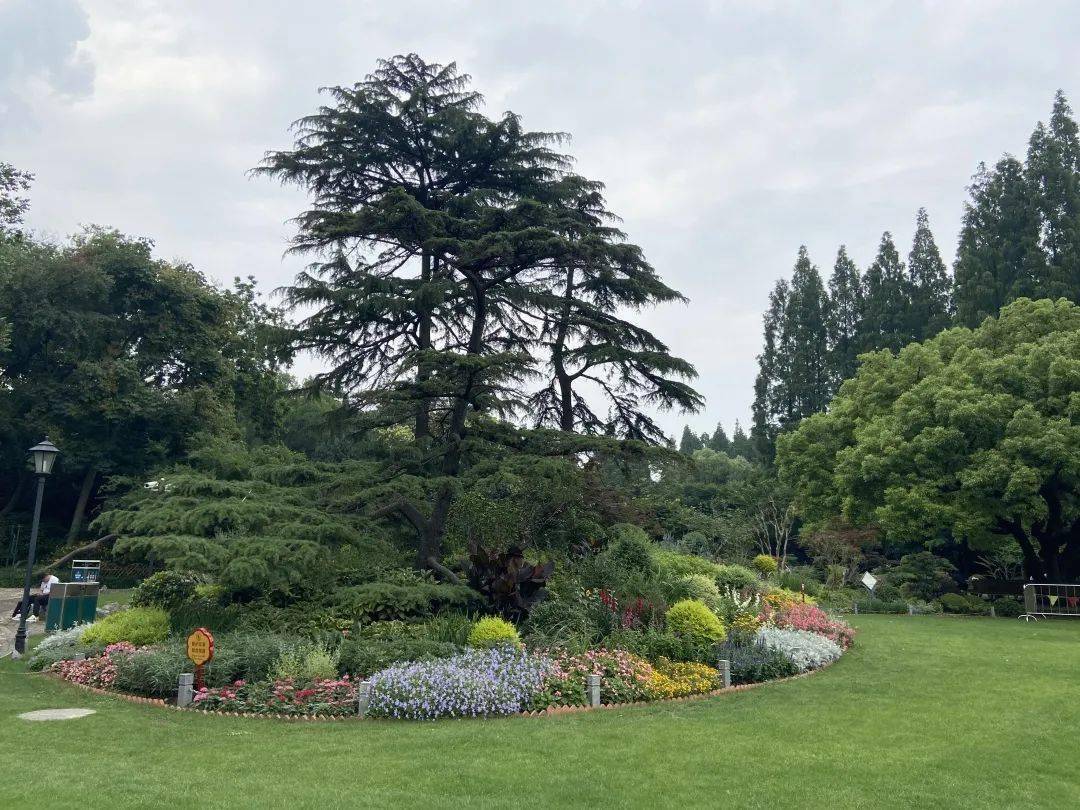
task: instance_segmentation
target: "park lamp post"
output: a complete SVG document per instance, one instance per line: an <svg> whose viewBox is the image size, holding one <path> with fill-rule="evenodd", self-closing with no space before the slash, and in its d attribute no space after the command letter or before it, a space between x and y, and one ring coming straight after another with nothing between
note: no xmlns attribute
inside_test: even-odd
<svg viewBox="0 0 1080 810"><path fill-rule="evenodd" d="M45 479L52 471L59 449L46 438L28 451L32 460L34 473L37 478L36 498L29 544L28 555L19 625L15 638L15 650L18 655L24 654L26 647L26 627L29 608L36 548Z"/></svg>

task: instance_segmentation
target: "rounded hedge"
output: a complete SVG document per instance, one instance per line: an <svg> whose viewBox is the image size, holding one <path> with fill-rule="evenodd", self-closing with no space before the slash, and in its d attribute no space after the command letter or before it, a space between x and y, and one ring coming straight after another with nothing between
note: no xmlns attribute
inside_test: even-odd
<svg viewBox="0 0 1080 810"><path fill-rule="evenodd" d="M165 640L169 633L169 616L165 611L158 608L136 607L117 612L93 623L86 628L80 639L81 643L88 645L108 645L123 641L139 646L155 644Z"/></svg>
<svg viewBox="0 0 1080 810"><path fill-rule="evenodd" d="M779 566L777 561L774 557L764 554L759 554L752 560L751 564L754 569L764 576L768 576L777 572Z"/></svg>
<svg viewBox="0 0 1080 810"><path fill-rule="evenodd" d="M516 645L520 644L520 637L515 626L510 622L498 617L483 617L474 624L468 636L468 644L473 647L482 648L490 648L501 645L508 644Z"/></svg>
<svg viewBox="0 0 1080 810"><path fill-rule="evenodd" d="M692 599L685 599L677 602L668 610L666 617L669 630L677 634L701 640L722 641L726 638L726 632L722 622L708 607L703 601Z"/></svg>

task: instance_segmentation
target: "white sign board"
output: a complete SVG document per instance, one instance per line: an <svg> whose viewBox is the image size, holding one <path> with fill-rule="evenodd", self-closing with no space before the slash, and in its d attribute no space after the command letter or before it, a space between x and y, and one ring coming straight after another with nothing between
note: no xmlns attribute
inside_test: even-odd
<svg viewBox="0 0 1080 810"><path fill-rule="evenodd" d="M861 580L862 584L872 593L878 581L870 572L865 572Z"/></svg>

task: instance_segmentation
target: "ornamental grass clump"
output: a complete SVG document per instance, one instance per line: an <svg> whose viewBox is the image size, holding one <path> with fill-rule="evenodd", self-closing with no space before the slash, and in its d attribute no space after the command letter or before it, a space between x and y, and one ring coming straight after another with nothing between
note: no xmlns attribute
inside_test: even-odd
<svg viewBox="0 0 1080 810"><path fill-rule="evenodd" d="M822 667L838 659L842 653L841 647L836 642L810 631L784 629L773 627L763 627L758 631L757 641L769 649L779 651L789 658L800 672L805 672Z"/></svg>
<svg viewBox="0 0 1080 810"><path fill-rule="evenodd" d="M444 660L399 664L380 671L371 677L369 716L404 719L429 720L444 717L471 717L515 714L532 705L534 698L542 689L552 662L545 656L532 654L513 646L499 646L488 650L473 649Z"/></svg>

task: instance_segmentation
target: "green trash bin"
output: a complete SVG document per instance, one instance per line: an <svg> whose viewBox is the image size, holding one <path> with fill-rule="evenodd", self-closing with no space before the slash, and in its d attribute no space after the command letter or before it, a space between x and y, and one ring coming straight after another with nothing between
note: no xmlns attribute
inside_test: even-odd
<svg viewBox="0 0 1080 810"><path fill-rule="evenodd" d="M98 583L57 583L52 586L46 614L46 632L64 630L81 623L87 623L95 621L99 588Z"/></svg>

